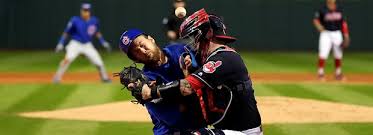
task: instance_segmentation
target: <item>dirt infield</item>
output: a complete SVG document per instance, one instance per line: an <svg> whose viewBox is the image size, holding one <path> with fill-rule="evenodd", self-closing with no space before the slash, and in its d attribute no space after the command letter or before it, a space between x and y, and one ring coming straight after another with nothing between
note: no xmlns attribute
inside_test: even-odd
<svg viewBox="0 0 373 135"><path fill-rule="evenodd" d="M282 97L257 97L258 105L263 119L263 123L267 124L278 123L339 123L352 122L356 123L363 122L373 122L373 107L362 106L338 103L306 99ZM150 122L149 116L144 107L140 105L136 105L127 101L125 102L120 102L98 105L51 111L33 112L29 112L18 114L24 117L31 117L53 119L80 120L95 121L123 121Z"/></svg>
<svg viewBox="0 0 373 135"><path fill-rule="evenodd" d="M0 83L3 84L25 83L51 83L54 75L54 73L42 72L44 73L0 73ZM98 73L66 73L63 77L63 81L61 82L68 83L73 83L92 82L96 82L100 81L100 78Z"/></svg>
<svg viewBox="0 0 373 135"><path fill-rule="evenodd" d="M321 82L317 79L315 74L305 73L252 73L251 76L254 82L262 83L266 83L299 82L307 82L311 83L316 82ZM0 73L0 84L28 83L51 83L54 73ZM99 82L100 80L98 73L65 73L62 83L70 83ZM373 84L373 74L346 74L346 80L342 83L360 83ZM327 81L332 83L336 82L332 76L327 76Z"/></svg>
<svg viewBox="0 0 373 135"><path fill-rule="evenodd" d="M142 122L150 122L149 114L147 112L144 107L140 105L134 104L128 101L120 102L89 106L75 108L60 110L49 111L35 112L29 112L18 114L25 117L56 119L76 120L99 121L119 121Z"/></svg>

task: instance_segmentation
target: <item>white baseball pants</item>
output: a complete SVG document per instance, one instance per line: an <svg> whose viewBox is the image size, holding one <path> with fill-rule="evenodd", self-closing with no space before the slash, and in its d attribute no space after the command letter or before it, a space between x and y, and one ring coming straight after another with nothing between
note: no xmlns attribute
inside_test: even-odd
<svg viewBox="0 0 373 135"><path fill-rule="evenodd" d="M320 33L319 44L319 57L322 59L327 59L329 55L331 49L333 49L334 58L337 59L342 59L343 53L342 45L343 41L342 31L324 31Z"/></svg>

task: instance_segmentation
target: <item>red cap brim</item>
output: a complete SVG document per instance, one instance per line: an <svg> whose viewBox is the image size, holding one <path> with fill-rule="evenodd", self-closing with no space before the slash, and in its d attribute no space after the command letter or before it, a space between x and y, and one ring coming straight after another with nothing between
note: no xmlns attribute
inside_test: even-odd
<svg viewBox="0 0 373 135"><path fill-rule="evenodd" d="M215 37L219 39L223 40L227 43L231 43L236 41L237 39L233 37L224 35L216 35Z"/></svg>

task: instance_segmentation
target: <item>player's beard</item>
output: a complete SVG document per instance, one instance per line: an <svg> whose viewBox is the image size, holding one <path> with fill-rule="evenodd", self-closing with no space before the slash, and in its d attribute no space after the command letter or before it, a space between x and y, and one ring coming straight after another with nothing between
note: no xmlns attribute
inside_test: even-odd
<svg viewBox="0 0 373 135"><path fill-rule="evenodd" d="M162 63L161 63L164 56L164 55L161 49L160 49L156 44L154 49L150 51L151 52L147 54L147 59L148 59L144 64L151 66L159 66L160 64L164 64Z"/></svg>

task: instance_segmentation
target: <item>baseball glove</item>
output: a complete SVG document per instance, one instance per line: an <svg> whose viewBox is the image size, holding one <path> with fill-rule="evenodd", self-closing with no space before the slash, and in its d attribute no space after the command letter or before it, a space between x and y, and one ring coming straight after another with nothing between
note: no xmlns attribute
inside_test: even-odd
<svg viewBox="0 0 373 135"><path fill-rule="evenodd" d="M138 103L144 105L147 101L142 98L142 86L148 83L148 78L143 74L142 70L138 69L134 63L135 66L124 67L124 68L121 72L117 73L114 73L114 77L120 77L120 83L125 87L122 89L126 88L131 91L131 95L136 99L131 102ZM134 87L128 87L132 82L134 85Z"/></svg>

